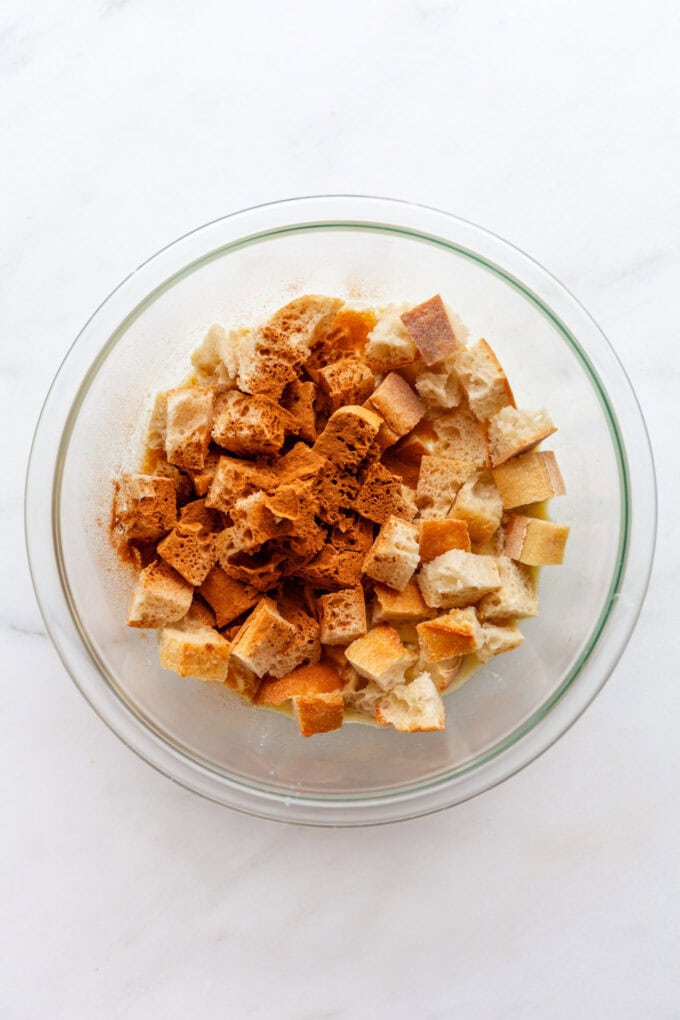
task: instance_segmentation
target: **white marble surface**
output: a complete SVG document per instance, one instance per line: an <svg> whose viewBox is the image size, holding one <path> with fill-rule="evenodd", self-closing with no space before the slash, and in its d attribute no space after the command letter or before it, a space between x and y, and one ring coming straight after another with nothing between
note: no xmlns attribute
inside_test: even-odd
<svg viewBox="0 0 680 1020"><path fill-rule="evenodd" d="M678 974L680 903L680 704L678 628L664 616L678 595L677 286L679 272L678 7L670 2L448 2L441 0L162 3L158 0L6 0L0 8L0 193L2 197L0 391L4 416L0 594L1 686L0 1016L9 1020L213 1016L299 1020L376 1017L568 1020L574 1016L665 1020L680 1016ZM493 229L537 257L575 292L609 334L633 380L649 423L658 465L661 525L654 579L638 629L610 684L575 728L539 761L494 792L433 818L375 830L314 832L241 817L179 789L133 756L98 720L71 684L44 634L28 577L22 538L21 489L31 434L47 385L81 324L121 277L168 240L219 214L273 198L334 191L386 194L446 208Z"/></svg>

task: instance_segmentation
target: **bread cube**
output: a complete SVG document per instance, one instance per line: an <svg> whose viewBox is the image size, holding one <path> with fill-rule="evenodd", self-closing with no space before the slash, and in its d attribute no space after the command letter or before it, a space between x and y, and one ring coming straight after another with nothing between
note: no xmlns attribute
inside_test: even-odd
<svg viewBox="0 0 680 1020"><path fill-rule="evenodd" d="M467 522L471 541L480 545L488 542L500 525L503 510L501 497L490 473L485 471L473 474L460 488L454 501L451 513L456 518Z"/></svg>
<svg viewBox="0 0 680 1020"><path fill-rule="evenodd" d="M403 679L406 671L417 657L404 646L396 629L388 624L380 624L350 644L345 650L345 655L348 661L360 675L374 682L382 689L388 691Z"/></svg>
<svg viewBox="0 0 680 1020"><path fill-rule="evenodd" d="M216 630L208 626L190 630L167 627L162 630L159 637L159 654L161 666L165 669L171 670L183 677L191 676L204 681L212 681L222 683L226 682L230 652L230 643Z"/></svg>
<svg viewBox="0 0 680 1020"><path fill-rule="evenodd" d="M185 469L200 469L204 466L209 446L213 417L213 390L206 387L189 386L171 390L166 394L167 410L165 446L168 462Z"/></svg>
<svg viewBox="0 0 680 1020"><path fill-rule="evenodd" d="M556 428L545 410L531 411L519 410L511 406L505 406L491 417L488 423L488 439L490 466L496 468L511 458L527 451L555 432Z"/></svg>
<svg viewBox="0 0 680 1020"><path fill-rule="evenodd" d="M116 525L128 540L150 541L161 537L174 527L177 519L175 487L171 478L139 473L129 473L121 476L116 485L114 500L114 517Z"/></svg>
<svg viewBox="0 0 680 1020"><path fill-rule="evenodd" d="M329 419L323 431L314 444L314 450L342 469L350 471L357 468L366 455L383 422L382 418L372 410L360 406L348 405L334 412Z"/></svg>
<svg viewBox="0 0 680 1020"><path fill-rule="evenodd" d="M328 460L314 449L299 441L271 467L279 484L288 485L315 479L328 468Z"/></svg>
<svg viewBox="0 0 680 1020"><path fill-rule="evenodd" d="M227 575L221 566L214 565L197 591L206 600L215 612L217 626L221 628L226 626L243 613L252 608L260 599L260 593L251 586L242 584Z"/></svg>
<svg viewBox="0 0 680 1020"><path fill-rule="evenodd" d="M321 655L320 628L318 621L300 608L287 608L286 610L280 609L281 615L294 629L293 635L277 657L275 663L271 665L268 672L273 677L283 677L304 664L311 665L318 663Z"/></svg>
<svg viewBox="0 0 680 1020"><path fill-rule="evenodd" d="M342 693L337 691L300 696L293 698L293 709L300 733L306 737L319 733L325 733L338 729L342 726L344 715L344 702Z"/></svg>
<svg viewBox="0 0 680 1020"><path fill-rule="evenodd" d="M570 527L552 522L518 515L510 515L505 534L504 552L508 557L528 565L538 566L543 565L558 565L562 563Z"/></svg>
<svg viewBox="0 0 680 1020"><path fill-rule="evenodd" d="M430 366L443 359L457 348L458 343L446 310L440 295L436 295L430 299L402 314L401 319L417 348L421 358L426 366Z"/></svg>
<svg viewBox="0 0 680 1020"><path fill-rule="evenodd" d="M475 416L481 421L485 421L506 405L515 406L514 397L507 378L494 352L486 340L482 339L469 348L461 348L456 352L455 365L457 375L466 394L470 408Z"/></svg>
<svg viewBox="0 0 680 1020"><path fill-rule="evenodd" d="M281 399L281 406L288 411L292 419L290 427L291 432L307 442L313 442L317 439L316 416L314 408L316 396L316 385L312 382L295 379L287 384Z"/></svg>
<svg viewBox="0 0 680 1020"><path fill-rule="evenodd" d="M455 370L455 355L448 357L428 371L423 371L418 374L415 380L415 387L419 395L428 408L438 411L454 409L460 403L463 390Z"/></svg>
<svg viewBox="0 0 680 1020"><path fill-rule="evenodd" d="M374 522L381 524L385 522L390 515L412 520L418 511L412 490L403 485L400 479L378 462L370 465L360 489L352 505L356 512Z"/></svg>
<svg viewBox="0 0 680 1020"><path fill-rule="evenodd" d="M238 368L238 349L248 335L249 330L241 329L233 330L228 333L220 324L214 324L210 328L202 342L191 355L191 361L200 382L204 384L228 389L235 385Z"/></svg>
<svg viewBox="0 0 680 1020"><path fill-rule="evenodd" d="M515 624L505 625L484 624L481 629L482 639L481 645L475 652L480 662L485 663L492 657L517 648L525 638Z"/></svg>
<svg viewBox="0 0 680 1020"><path fill-rule="evenodd" d="M475 469L473 464L468 461L436 455L424 454L421 459L416 494L416 503L422 514L431 519L446 517L450 510L454 499L459 489Z"/></svg>
<svg viewBox="0 0 680 1020"><path fill-rule="evenodd" d="M362 404L372 394L375 387L375 378L372 371L363 361L356 357L347 357L333 362L321 368L318 373L318 385L320 390L325 396L332 411L338 410L341 406Z"/></svg>
<svg viewBox="0 0 680 1020"><path fill-rule="evenodd" d="M481 645L481 629L473 607L464 609L454 609L445 614L418 624L417 630L422 659L432 663L475 652Z"/></svg>
<svg viewBox="0 0 680 1020"><path fill-rule="evenodd" d="M450 518L442 519L425 519L420 522L420 540L419 545L421 561L426 564L451 549L459 549L470 553L471 547L467 521Z"/></svg>
<svg viewBox="0 0 680 1020"><path fill-rule="evenodd" d="M193 596L193 586L169 566L161 561L154 561L140 572L130 603L127 621L127 626L141 628L160 628L182 619L190 609Z"/></svg>
<svg viewBox="0 0 680 1020"><path fill-rule="evenodd" d="M479 619L484 622L489 621L497 622L518 618L534 617L538 615L538 603L536 591L536 582L531 568L515 562L507 556L502 555L495 558L500 580L500 588L482 598L477 607Z"/></svg>
<svg viewBox="0 0 680 1020"><path fill-rule="evenodd" d="M377 538L363 561L363 572L372 578L402 592L416 570L420 560L418 536L418 528L400 518L392 516L382 526Z"/></svg>
<svg viewBox="0 0 680 1020"><path fill-rule="evenodd" d="M261 490L268 492L276 486L278 480L273 470L255 464L251 462L227 456L220 456L215 471L213 480L206 498L206 506L228 513L236 501Z"/></svg>
<svg viewBox="0 0 680 1020"><path fill-rule="evenodd" d="M394 436L393 442L410 432L423 418L426 408L424 403L404 379L395 372L390 372L366 401L366 406L378 413Z"/></svg>
<svg viewBox="0 0 680 1020"><path fill-rule="evenodd" d="M468 606L478 601L489 592L497 590L501 584L498 568L494 559L489 556L481 556L455 549L442 554L423 566L416 578L426 603L432 607L458 608Z"/></svg>
<svg viewBox="0 0 680 1020"><path fill-rule="evenodd" d="M337 670L325 663L300 666L281 678L265 678L259 686L255 700L257 704L277 706L295 697L308 696L340 690L342 686L342 680Z"/></svg>
<svg viewBox="0 0 680 1020"><path fill-rule="evenodd" d="M192 585L202 584L216 560L216 535L208 532L197 522L192 523L180 522L157 546L157 553Z"/></svg>
<svg viewBox="0 0 680 1020"><path fill-rule="evenodd" d="M278 659L295 634L295 627L282 617L272 599L263 597L242 626L232 646L232 654L237 661L249 669L260 678L275 668Z"/></svg>
<svg viewBox="0 0 680 1020"><path fill-rule="evenodd" d="M295 426L287 411L267 397L262 395L249 396L237 390L230 390L221 396L217 402L212 435L213 440L224 449L240 455L274 455L284 443L286 429Z"/></svg>
<svg viewBox="0 0 680 1020"><path fill-rule="evenodd" d="M407 365L415 361L417 354L415 345L401 319L401 313L407 310L408 305L392 305L386 308L369 334L366 347L366 357L369 364L374 370L381 372L389 372Z"/></svg>
<svg viewBox="0 0 680 1020"><path fill-rule="evenodd" d="M325 645L347 645L367 632L366 610L363 590L360 585L353 588L346 589L320 596L318 600L321 630L321 642Z"/></svg>
<svg viewBox="0 0 680 1020"><path fill-rule="evenodd" d="M435 612L426 605L416 581L412 578L401 592L385 585L376 583L374 588L376 599L372 619L373 624L387 621L392 623L417 621L431 617Z"/></svg>
<svg viewBox="0 0 680 1020"><path fill-rule="evenodd" d="M438 690L429 674L423 671L409 683L401 683L377 702L375 712L376 719L380 725L392 725L396 731L411 733L443 730L445 725L445 708Z"/></svg>
<svg viewBox="0 0 680 1020"><path fill-rule="evenodd" d="M533 450L508 460L494 469L492 473L497 487L502 499L504 509L511 509L537 502L566 493L565 485L553 452Z"/></svg>
<svg viewBox="0 0 680 1020"><path fill-rule="evenodd" d="M488 456L486 426L475 417L465 399L452 410L442 414L432 421L432 427L437 439L434 449L426 452L445 452L446 456L471 463L474 469L488 466Z"/></svg>

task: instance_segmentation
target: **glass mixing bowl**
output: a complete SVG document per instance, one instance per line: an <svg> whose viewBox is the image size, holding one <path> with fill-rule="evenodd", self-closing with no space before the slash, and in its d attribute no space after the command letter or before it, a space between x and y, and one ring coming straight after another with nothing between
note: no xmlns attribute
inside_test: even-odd
<svg viewBox="0 0 680 1020"><path fill-rule="evenodd" d="M653 464L642 415L623 369L598 327L573 297L537 263L487 231L439 211L386 199L339 196L296 199L249 209L208 224L167 246L128 277L95 312L67 355L48 394L35 435L27 479L26 528L34 584L47 629L70 675L101 718L142 758L184 786L231 807L277 820L326 825L372 824L416 816L458 803L505 779L540 754L580 715L611 673L634 627L648 582L655 534L655 490ZM480 668L466 685L446 696L447 726L444 732L409 735L363 725L348 725L331 734L304 740L289 717L252 708L226 688L169 674L159 668L155 635L126 629L124 623L132 578L111 552L107 538L113 477L120 468L137 468L153 393L177 384L189 371L189 355L213 321L232 326L260 319L305 291L338 295L355 305L423 300L438 291L470 327L472 338L486 336L504 364L520 407L547 406L560 431L551 437L569 492L553 504L554 519L572 526L565 564L541 571L539 618L522 622L524 645Z"/></svg>

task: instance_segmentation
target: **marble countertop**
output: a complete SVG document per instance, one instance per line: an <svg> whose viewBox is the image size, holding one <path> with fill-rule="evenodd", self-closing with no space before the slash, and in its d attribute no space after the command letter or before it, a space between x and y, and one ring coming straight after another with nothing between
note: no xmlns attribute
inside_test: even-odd
<svg viewBox="0 0 680 1020"><path fill-rule="evenodd" d="M662 0L642 4L403 0L178 4L149 0L5 1L0 12L0 191L2 198L0 394L6 422L0 507L3 567L0 577L2 867L0 871L0 1015L3 1020L216 1017L309 1020L386 1017L567 1020L579 1015L629 1020L680 1017L677 971L680 912L680 644L669 614L679 594L677 393L680 376L675 299L680 268L678 6ZM653 581L636 633L607 687L577 725L549 753L506 784L461 807L419 821L377 829L325 831L282 826L231 813L172 784L138 759L100 722L72 685L46 637L28 577L22 531L22 483L34 424L51 377L85 319L125 274L169 240L223 213L290 194L338 192L386 194L444 208L486 226L538 258L579 297L611 338L638 392L656 452L660 500L659 537Z"/></svg>

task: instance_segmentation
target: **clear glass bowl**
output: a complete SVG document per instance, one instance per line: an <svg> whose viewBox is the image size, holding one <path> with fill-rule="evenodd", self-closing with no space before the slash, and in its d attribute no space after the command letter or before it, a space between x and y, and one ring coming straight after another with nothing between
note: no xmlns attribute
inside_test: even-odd
<svg viewBox="0 0 680 1020"><path fill-rule="evenodd" d="M611 673L635 624L648 582L655 534L655 489L653 464L643 419L623 369L598 327L573 297L537 263L491 233L442 212L390 200L338 195L299 199L253 208L208 224L166 247L126 279L97 310L72 346L48 394L35 436L27 479L26 530L33 581L48 631L75 683L106 723L145 760L186 787L231 807L278 820L325 825L372 824L416 816L458 803L505 779L540 754L580 715ZM521 623L526 639L520 649L482 666L469 683L446 697L448 725L442 733L410 735L355 724L311 741L301 738L290 718L250 708L227 689L161 671L154 634L127 630L124 621L132 579L113 557L107 541L113 475L121 468L137 467L153 392L175 385L189 370L189 354L214 320L230 325L257 320L305 291L340 295L356 305L421 300L439 291L470 327L473 337L485 336L499 353L521 407L547 406L560 431L548 443L557 454L569 493L552 504L554 517L572 527L565 565L541 572L539 618Z"/></svg>

